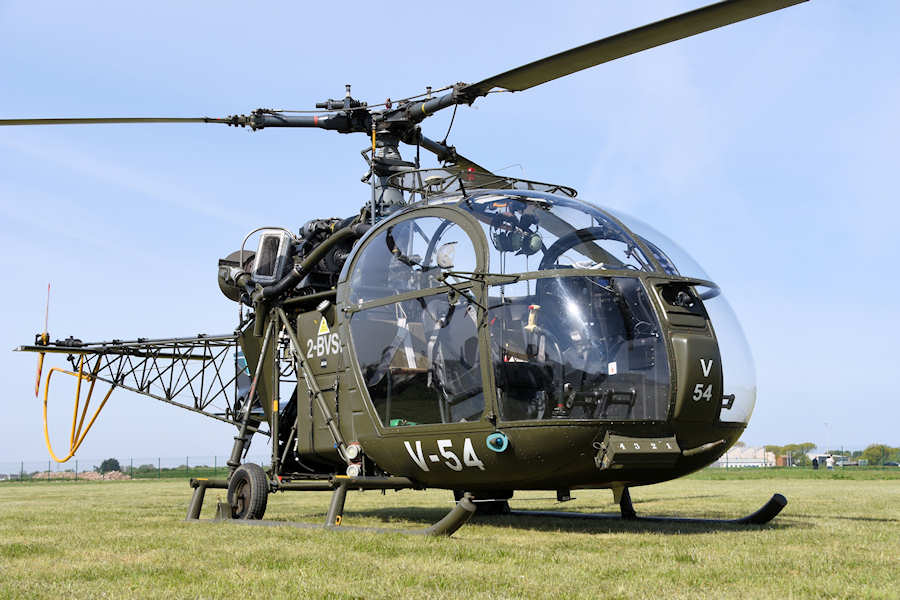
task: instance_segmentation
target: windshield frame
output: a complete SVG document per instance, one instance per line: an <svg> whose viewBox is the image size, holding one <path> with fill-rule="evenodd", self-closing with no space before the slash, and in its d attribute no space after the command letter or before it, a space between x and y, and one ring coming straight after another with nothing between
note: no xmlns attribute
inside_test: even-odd
<svg viewBox="0 0 900 600"><path fill-rule="evenodd" d="M431 198L401 210L376 225L355 245L342 271L337 291L337 302L343 305L344 323L348 324L353 314L359 311L419 297L467 291L479 305L479 317L486 322L486 308L490 286L557 277L626 277L638 279L653 309L661 330L668 331L671 326L664 318L665 312L656 293L650 293L660 280L684 283L709 288L703 298L719 293L718 287L711 281L671 274L662 268L640 237L636 235L617 218L600 208L583 201L565 198L558 201L562 205L597 211L621 228L634 242L653 266L654 270L563 268L536 270L506 275L486 271L489 243L482 224L464 205L474 198L489 195L554 203L558 197L538 192L498 190L480 190L465 197L459 196ZM454 284L409 291L398 295L372 299L361 304L348 304L350 276L368 242L390 225L419 216L438 216L457 222L471 237L477 257L477 272L471 280ZM481 366L483 370L485 408L480 422L485 426L500 422L518 427L600 424L609 425L626 424L630 426L657 425L671 421L676 399L676 373L671 335L663 334L669 373L668 408L663 420L558 419L505 421L501 418L492 357L490 332L480 327L478 333ZM423 434L465 427L459 424L422 425L415 428ZM378 435L401 435L404 428L382 427L377 415L372 413ZM351 365L358 369L357 358L353 339L346 328ZM371 399L367 399L366 405L373 410Z"/></svg>
<svg viewBox="0 0 900 600"><path fill-rule="evenodd" d="M651 291L653 281L658 281L658 275L647 272L636 272L632 270L605 271L601 273L592 269L559 269L529 273L521 281L550 281L590 279L630 280L636 285L646 304L645 308L652 320L655 335L637 336L633 340L656 338L656 345L665 355L658 358L662 372L657 372L656 383L666 387L662 397L657 396L656 418L634 418L557 416L536 418L505 418L501 404L503 400L498 388L497 375L494 370L497 361L502 360L496 353L495 339L491 330L486 332L489 343L491 354L482 360L492 366L491 373L492 381L485 385L485 389L490 388L494 396L491 400L496 403L499 422L517 427L562 424L572 425L595 424L659 425L671 421L676 399L674 352L671 343L671 337L667 334L668 324L664 322L657 298ZM487 282L485 298L489 303L492 296L491 288L497 288L504 283L499 278ZM503 304L489 305L488 320L491 321L491 310L500 308Z"/></svg>
<svg viewBox="0 0 900 600"><path fill-rule="evenodd" d="M545 208L559 207L580 212L593 218L599 217L611 223L629 241L619 240L624 243L631 243L640 253L642 258L650 268L646 269L624 269L631 272L658 273L668 276L673 276L658 260L644 239L635 233L615 214L611 211L579 198L573 198L529 190L478 190L465 195L453 195L431 198L421 202L430 206L450 205L455 206L468 213L483 227L489 226L486 222L478 217L478 213L472 208L473 203L483 204L492 201L514 200L541 205ZM590 268L596 271L617 271L618 269L603 266ZM572 226L572 231L566 233L567 235L581 230ZM536 272L541 269L531 269Z"/></svg>

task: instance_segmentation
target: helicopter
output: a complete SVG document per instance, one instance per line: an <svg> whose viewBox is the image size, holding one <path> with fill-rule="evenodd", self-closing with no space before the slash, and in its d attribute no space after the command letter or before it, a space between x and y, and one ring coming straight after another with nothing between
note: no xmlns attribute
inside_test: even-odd
<svg viewBox="0 0 900 600"><path fill-rule="evenodd" d="M220 290L240 308L235 332L217 336L84 342L73 338L51 342L46 331L20 350L68 355L77 384L103 382L201 413L236 427L227 480L196 480L187 518L198 519L206 488L228 489L228 503L219 510L222 517L251 522L263 518L269 493L280 491L333 490L325 526L340 525L347 490L442 487L453 491L459 501L449 516L425 532L451 534L474 512L506 512L514 490L553 489L561 502L579 488L611 488L625 518L636 518L627 489L677 478L712 463L741 436L754 406L755 390L746 357L723 354L722 349L741 347L740 328L731 318L718 288L675 244L639 220L580 201L572 188L494 174L446 144L424 137L419 124L440 110L470 104L498 89L515 93L616 58L798 3L728 0L579 47L471 84L459 83L414 97L371 105L351 97L349 85L343 98L317 102L318 113L299 115L266 109L220 118L6 119L0 125L186 122L216 123L255 130L277 127L316 128L368 136L369 198L357 215L310 220L297 231L268 227L250 232L237 250L219 260L217 274ZM243 461L251 440L257 433L271 440L271 469ZM762 510L741 522L768 522L785 504L778 494ZM86 405L72 437L71 456L95 420L85 423ZM444 167L420 169L419 152L433 152ZM400 143L416 147L416 161L402 159ZM255 251L244 247L253 234L259 239ZM46 400L52 369L43 384Z"/></svg>

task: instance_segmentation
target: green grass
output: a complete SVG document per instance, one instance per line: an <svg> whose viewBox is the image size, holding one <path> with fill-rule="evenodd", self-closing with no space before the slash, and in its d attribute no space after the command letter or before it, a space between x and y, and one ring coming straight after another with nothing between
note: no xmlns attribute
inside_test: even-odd
<svg viewBox="0 0 900 600"><path fill-rule="evenodd" d="M522 517L477 517L448 540L361 532L182 522L191 493L185 481L0 483L0 598L130 598L218 598L222 597L309 598L777 598L898 598L900 590L900 480L823 478L805 479L776 472L773 478L710 480L706 471L674 482L632 490L638 513L662 515L732 517L752 512L776 491L786 494L790 504L770 527L659 524ZM452 507L449 491L350 492L343 524L397 528L423 527L439 519ZM329 493L283 493L271 497L266 519L323 522ZM576 491L577 500L559 506L548 492L517 493L513 508L613 511L609 491ZM222 491L209 490L203 516L210 517Z"/></svg>
<svg viewBox="0 0 900 600"><path fill-rule="evenodd" d="M127 475L133 475L133 479L182 479L186 480L197 477L214 478L220 478L227 477L228 471L228 466L205 466L170 468L143 470L136 468L132 472L127 465L122 467L121 472ZM21 481L47 482L74 481L74 479L54 477L47 478L36 473L26 473ZM85 479L85 473L79 470L78 480ZM61 473L53 473L58 476Z"/></svg>
<svg viewBox="0 0 900 600"><path fill-rule="evenodd" d="M176 478L187 479L196 477L215 478L227 478L228 472L228 468L224 466L220 466L216 468L205 466L198 466L187 469L183 468L146 471L135 470L133 475L134 479L178 479ZM123 467L122 472L128 474L130 473L127 467Z"/></svg>
<svg viewBox="0 0 900 600"><path fill-rule="evenodd" d="M852 467L836 468L832 470L794 467L776 467L774 468L710 468L702 470L689 476L693 479L704 480L761 480L772 479L776 480L795 479L824 481L837 480L852 480L856 481L873 480L900 480L900 467Z"/></svg>

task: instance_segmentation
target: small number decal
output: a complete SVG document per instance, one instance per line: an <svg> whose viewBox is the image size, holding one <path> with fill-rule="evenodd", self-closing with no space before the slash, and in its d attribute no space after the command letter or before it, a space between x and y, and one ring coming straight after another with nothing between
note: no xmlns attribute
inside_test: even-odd
<svg viewBox="0 0 900 600"><path fill-rule="evenodd" d="M466 467L476 467L481 470L485 470L483 462L479 460L475 452L470 438L465 438L463 452L463 460Z"/></svg>
<svg viewBox="0 0 900 600"><path fill-rule="evenodd" d="M692 398L695 402L700 400L711 401L712 399L713 385L711 384L697 383L694 388Z"/></svg>
<svg viewBox="0 0 900 600"><path fill-rule="evenodd" d="M306 358L320 357L332 354L337 354L340 350L340 338L336 332L331 334L320 335L313 339L307 339L307 349Z"/></svg>
<svg viewBox="0 0 900 600"><path fill-rule="evenodd" d="M449 449L452 444L452 440L445 439L443 440L438 440L437 445L440 455L446 459L444 463L446 466L455 471L462 471L463 466L456 454Z"/></svg>
<svg viewBox="0 0 900 600"><path fill-rule="evenodd" d="M444 459L442 464L454 471L460 472L466 467L474 467L480 470L485 470L484 464L476 455L473 443L469 437L464 439L462 454L462 461L452 449L452 440L448 439L437 440L437 450L440 457ZM413 462L423 471L429 471L428 462L436 463L440 461L438 454L425 454L420 439L412 442L408 441L403 442L406 450Z"/></svg>

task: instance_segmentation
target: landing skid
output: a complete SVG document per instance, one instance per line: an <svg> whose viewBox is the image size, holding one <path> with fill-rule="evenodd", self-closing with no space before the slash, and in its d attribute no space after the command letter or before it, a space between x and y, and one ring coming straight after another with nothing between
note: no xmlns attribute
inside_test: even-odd
<svg viewBox="0 0 900 600"><path fill-rule="evenodd" d="M227 489L227 480L191 479L191 485L195 490L185 519L190 522L221 522L257 526L285 526L314 529L345 530L430 536L450 536L466 523L478 509L470 493L463 494L454 507L444 518L426 528L407 530L349 526L342 525L343 515L347 492L354 489L401 489L417 487L410 479L398 477L356 477L339 476L327 479L280 484L284 491L333 491L332 498L323 524L277 521L266 521L259 519L236 519L232 517L232 507L226 503L219 502L215 519L199 519L206 489ZM628 488L623 488L619 494L620 514L550 511L512 510L509 515L534 517L603 520L616 519L631 521L696 524L763 525L775 518L788 503L782 494L774 494L766 504L754 513L738 519L715 519L668 517L639 517L634 509Z"/></svg>
<svg viewBox="0 0 900 600"><path fill-rule="evenodd" d="M763 525L775 518L787 504L786 498L780 494L774 494L771 499L756 512L738 519L711 519L674 517L638 516L634 509L629 490L626 488L622 491L619 503L620 509L620 514L604 513L586 513L550 511L512 510L509 514L519 516L528 516L581 519L610 519L647 522L702 524Z"/></svg>
<svg viewBox="0 0 900 600"><path fill-rule="evenodd" d="M299 528L361 531L381 533L398 533L410 535L437 536L449 537L467 522L477 510L470 494L466 493L446 516L429 527L409 530L348 526L342 524L344 507L348 490L353 489L402 489L415 487L410 480L403 478L336 477L326 480L304 482L282 485L283 490L304 491L318 491L333 490L332 498L327 512L324 524L319 525L311 523L278 521L267 521L259 519L232 519L232 507L226 503L218 502L215 519L199 519L206 489L227 489L227 480L191 479L191 485L195 490L188 509L186 522L224 522L236 524L258 526L286 526Z"/></svg>

